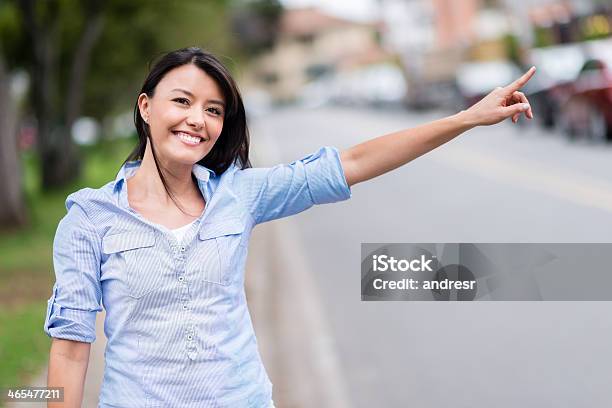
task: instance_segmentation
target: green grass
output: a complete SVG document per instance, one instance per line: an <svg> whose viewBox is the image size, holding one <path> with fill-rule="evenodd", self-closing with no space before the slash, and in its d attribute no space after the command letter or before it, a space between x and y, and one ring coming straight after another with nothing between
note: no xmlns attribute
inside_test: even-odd
<svg viewBox="0 0 612 408"><path fill-rule="evenodd" d="M20 305L17 309L11 308L1 308L0 313L0 361L3 361L0 365L0 387L17 387L27 385L30 378L38 374L41 366L47 362L50 340L42 330L45 316L46 302L41 301ZM28 333L32 335L23 335Z"/></svg>
<svg viewBox="0 0 612 408"><path fill-rule="evenodd" d="M79 181L58 191L42 192L40 186L40 166L35 155L29 152L23 154L23 181L29 220L28 225L19 230L0 232L0 386L22 386L27 384L32 375L36 375L47 360L50 341L43 330L46 307L46 301L50 296L53 283L55 279L52 260L52 244L58 222L66 214L65 201L68 194L84 187L97 188L113 180L121 164L136 143L136 138L130 138L104 142L97 145L81 149L83 160L83 172Z"/></svg>

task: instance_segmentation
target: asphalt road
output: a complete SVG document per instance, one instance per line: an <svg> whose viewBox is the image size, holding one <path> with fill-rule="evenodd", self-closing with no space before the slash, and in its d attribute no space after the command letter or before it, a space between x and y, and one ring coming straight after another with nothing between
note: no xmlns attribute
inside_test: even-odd
<svg viewBox="0 0 612 408"><path fill-rule="evenodd" d="M274 222L294 225L305 264L300 267L311 272L321 297L321 309L333 336L330 347L337 355L352 407L378 407L607 407L612 405L609 386L612 382L612 322L609 302L360 302L360 243L367 242L612 242L612 147L567 142L558 134L543 132L536 127L506 124L474 129L396 171L352 187L352 198L345 202L315 207L291 218ZM342 149L378 135L413 126L441 117L444 113L412 113L394 109L381 110L322 107L312 110L282 109L251 120L253 146L266 151L265 162L253 163L257 166L294 161L328 144Z"/></svg>

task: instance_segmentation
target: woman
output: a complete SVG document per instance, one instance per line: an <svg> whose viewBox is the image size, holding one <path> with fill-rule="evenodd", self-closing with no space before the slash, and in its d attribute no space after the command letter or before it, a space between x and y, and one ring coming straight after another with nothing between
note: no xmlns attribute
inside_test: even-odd
<svg viewBox="0 0 612 408"><path fill-rule="evenodd" d="M65 406L80 406L91 341L95 340L95 313L106 308L105 334L108 339L99 407L272 407L272 386L260 359L244 293L244 266L251 229L259 223L295 214L314 205L349 199L351 186L393 170L474 127L494 124L511 117L515 123L521 114L533 117L526 98L519 90L535 72L534 68L510 85L496 89L471 108L435 122L373 139L342 152L329 146L292 163L268 168L251 168L248 157L249 141L244 108L239 91L226 68L213 56L195 47L169 52L156 63L145 81L133 112L140 142L121 168L115 180L98 189L81 189L66 198L67 214L59 224L54 242L54 263L56 278L46 315L45 332L53 338L50 354L48 386L65 386Z"/></svg>

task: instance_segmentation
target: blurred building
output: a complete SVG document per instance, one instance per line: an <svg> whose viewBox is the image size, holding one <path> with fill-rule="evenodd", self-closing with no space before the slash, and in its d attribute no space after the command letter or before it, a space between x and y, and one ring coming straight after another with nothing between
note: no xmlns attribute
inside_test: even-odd
<svg viewBox="0 0 612 408"><path fill-rule="evenodd" d="M328 15L314 8L290 9L282 14L278 39L273 49L256 60L247 84L269 91L276 100L293 100L305 84L328 74L349 71L352 67L396 58L402 67L406 84L406 101L414 108L444 106L456 108L453 104L460 92L458 73L468 65L492 66L506 64L510 71L530 62L530 50L537 47L577 42L609 36L612 31L612 0L378 0L381 23L360 23ZM500 75L495 81L507 79Z"/></svg>
<svg viewBox="0 0 612 408"><path fill-rule="evenodd" d="M408 79L408 103L414 107L424 107L439 104L451 98L453 77L456 68L479 39L497 38L499 33L505 28L505 23L498 13L490 10L482 11L482 0L380 0L381 14L384 21L383 42L388 50L399 54ZM499 53L493 46L489 52Z"/></svg>
<svg viewBox="0 0 612 408"><path fill-rule="evenodd" d="M248 86L267 90L275 100L288 101L294 100L303 86L310 81L338 71L349 70L353 67L389 59L390 55L379 45L379 24L356 22L328 15L315 8L302 8L300 9L286 9L281 18L277 40L272 50L257 58L254 63L246 81Z"/></svg>

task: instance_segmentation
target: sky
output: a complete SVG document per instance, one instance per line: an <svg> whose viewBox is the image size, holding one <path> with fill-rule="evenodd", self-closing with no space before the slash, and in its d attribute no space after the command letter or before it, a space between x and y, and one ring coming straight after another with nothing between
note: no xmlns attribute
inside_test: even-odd
<svg viewBox="0 0 612 408"><path fill-rule="evenodd" d="M316 6L329 13L337 16L360 21L367 21L375 19L378 13L377 10L377 0L280 0L285 7L295 7Z"/></svg>

